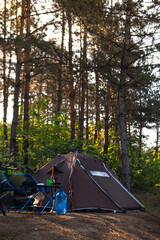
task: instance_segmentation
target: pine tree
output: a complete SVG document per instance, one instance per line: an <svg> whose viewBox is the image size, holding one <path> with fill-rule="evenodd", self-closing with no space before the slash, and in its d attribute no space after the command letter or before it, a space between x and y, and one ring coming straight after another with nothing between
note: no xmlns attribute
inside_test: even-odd
<svg viewBox="0 0 160 240"><path fill-rule="evenodd" d="M84 28L83 35L83 49L82 66L80 70L81 72L81 84L82 82L81 91L81 99L80 108L79 125L79 137L82 141L83 140L84 130L84 123L85 107L85 103L86 95L85 97L86 91L86 85L87 75L86 71L87 63L87 30L85 25L83 25L83 30Z"/></svg>
<svg viewBox="0 0 160 240"><path fill-rule="evenodd" d="M13 118L11 127L10 146L10 152L11 158L13 157L15 163L16 159L16 155L18 154L17 135L17 132L19 107L19 103L20 85L20 78L22 62L22 41L24 34L23 35L25 12L25 0L22 0L21 5L21 15L20 24L20 28L19 30L18 24L19 20L17 14L16 17L16 28L17 38L16 55L17 59L16 66L16 75L14 93L14 101L13 114ZM16 0L16 14L18 11L18 3Z"/></svg>
<svg viewBox="0 0 160 240"><path fill-rule="evenodd" d="M61 50L60 54L59 67L58 82L58 87L57 102L57 111L58 113L61 109L62 101L62 78L63 70L62 72L63 63L64 47L64 42L65 26L65 12L63 8L62 17L62 24L61 39Z"/></svg>
<svg viewBox="0 0 160 240"><path fill-rule="evenodd" d="M3 15L4 19L3 30L3 107L4 111L3 118L4 136L4 139L6 143L6 147L8 145L7 126L7 115L8 99L8 83L6 73L6 45L7 29L7 25L6 27L7 21L7 8L6 4L7 4L6 0L4 0L4 8Z"/></svg>
<svg viewBox="0 0 160 240"><path fill-rule="evenodd" d="M68 69L69 75L69 89L70 107L70 112L71 130L71 139L74 139L75 137L75 118L76 114L75 109L75 90L74 85L73 68L73 57L72 40L72 14L69 12L67 12L68 23L69 35L69 43L68 41L69 47L69 65Z"/></svg>
<svg viewBox="0 0 160 240"><path fill-rule="evenodd" d="M29 0L25 0L25 12L26 26L25 45L24 55L25 61L24 65L25 77L25 83L24 102L24 118L23 129L24 133L23 140L23 150L25 154L24 159L24 165L27 165L29 160L28 159L28 152L29 144L28 140L29 124L29 106L30 88L30 53L31 49L29 39L30 41L30 33L31 21L30 17L31 9L31 1Z"/></svg>

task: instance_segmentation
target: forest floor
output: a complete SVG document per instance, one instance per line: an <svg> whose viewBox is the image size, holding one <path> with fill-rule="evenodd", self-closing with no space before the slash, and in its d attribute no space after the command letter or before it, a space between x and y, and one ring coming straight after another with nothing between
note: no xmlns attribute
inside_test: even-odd
<svg viewBox="0 0 160 240"><path fill-rule="evenodd" d="M142 239L149 240L156 239L154 240L160 239L160 200L159 195L154 195L150 194L139 197L137 193L136 197L142 198L147 205L147 210L143 212L127 212L126 214L122 213L68 213L65 215L57 215L53 213L45 212L41 215L39 215L33 212L23 212L20 214L12 212L7 213L7 217L0 214L0 240L70 240L74 239L87 240L101 240L105 239L110 240L114 240L118 239L123 240Z"/></svg>

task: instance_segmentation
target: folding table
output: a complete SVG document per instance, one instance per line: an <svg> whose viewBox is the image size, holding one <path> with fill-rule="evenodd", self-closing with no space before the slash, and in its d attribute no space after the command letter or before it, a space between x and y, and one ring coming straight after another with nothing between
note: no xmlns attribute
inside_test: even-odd
<svg viewBox="0 0 160 240"><path fill-rule="evenodd" d="M42 214L45 209L46 209L49 204L51 204L51 208L53 209L54 208L53 201L57 193L59 192L60 188L59 188L55 190L55 185L46 185L42 183L38 183L40 184L37 184L37 188L39 189L39 193L42 193L47 202L45 204L41 209L39 212L39 214ZM51 194L50 196L48 195Z"/></svg>

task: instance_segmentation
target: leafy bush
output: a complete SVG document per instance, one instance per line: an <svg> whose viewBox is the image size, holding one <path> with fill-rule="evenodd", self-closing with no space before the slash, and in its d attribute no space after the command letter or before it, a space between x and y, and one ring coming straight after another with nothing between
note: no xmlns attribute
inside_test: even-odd
<svg viewBox="0 0 160 240"><path fill-rule="evenodd" d="M69 114L65 109L53 116L48 114L48 107L49 99L42 97L37 101L33 102L30 111L30 123L29 132L24 132L23 123L20 120L17 130L18 155L16 157L16 166L19 171L29 171L33 172L36 167L41 167L56 156L58 154L66 154L70 152L85 152L86 154L95 155L111 169L116 172L119 179L122 180L122 167L119 134L115 126L116 126L115 122L110 128L109 137L110 138L107 155L103 153L104 137L104 131L99 130L96 141L94 137L95 126L91 125L89 131L89 140L84 139L83 141L77 138L73 140L70 139L70 127ZM131 182L132 188L144 190L151 190L160 186L160 156L156 157L154 149L145 149L141 150L139 146L139 137L135 135L128 138L128 148L130 164ZM3 124L0 122L0 159L5 165L9 165L12 160L9 154L9 143L4 140L3 129ZM23 136L25 135L29 142L29 147L27 150L27 154L29 158L28 165L24 167L24 161L25 153L23 149ZM10 133L10 125L8 125L8 140Z"/></svg>

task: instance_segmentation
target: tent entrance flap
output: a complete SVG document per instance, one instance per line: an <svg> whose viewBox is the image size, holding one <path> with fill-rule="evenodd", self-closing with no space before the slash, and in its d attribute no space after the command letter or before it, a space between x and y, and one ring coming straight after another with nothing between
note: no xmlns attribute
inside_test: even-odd
<svg viewBox="0 0 160 240"><path fill-rule="evenodd" d="M63 169L63 165L65 161L63 159L63 161L58 164L54 165L56 166L51 166L53 167L49 169L47 173L53 173L53 168L55 173L56 172L63 173L64 172Z"/></svg>
<svg viewBox="0 0 160 240"><path fill-rule="evenodd" d="M58 167L54 167L54 172L51 168L47 173L53 174L51 173L63 173L63 171L59 170Z"/></svg>

